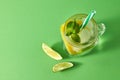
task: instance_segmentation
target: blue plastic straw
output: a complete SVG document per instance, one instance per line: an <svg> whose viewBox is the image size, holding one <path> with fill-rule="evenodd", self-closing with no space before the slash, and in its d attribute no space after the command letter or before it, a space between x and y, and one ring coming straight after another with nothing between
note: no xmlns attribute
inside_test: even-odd
<svg viewBox="0 0 120 80"><path fill-rule="evenodd" d="M91 17L92 19L96 12L95 10L92 10L88 15L84 21L81 28L82 29L86 26L91 19Z"/></svg>

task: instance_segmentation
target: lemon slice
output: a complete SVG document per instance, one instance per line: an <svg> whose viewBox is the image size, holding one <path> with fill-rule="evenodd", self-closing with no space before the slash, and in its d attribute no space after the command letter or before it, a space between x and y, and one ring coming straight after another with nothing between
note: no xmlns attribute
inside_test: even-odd
<svg viewBox="0 0 120 80"><path fill-rule="evenodd" d="M61 60L62 58L62 57L59 53L55 51L47 45L44 43L42 43L42 48L45 53L52 58L56 60Z"/></svg>
<svg viewBox="0 0 120 80"><path fill-rule="evenodd" d="M70 62L61 62L63 63L59 63L53 66L53 72L57 72L60 71L73 67L73 64Z"/></svg>

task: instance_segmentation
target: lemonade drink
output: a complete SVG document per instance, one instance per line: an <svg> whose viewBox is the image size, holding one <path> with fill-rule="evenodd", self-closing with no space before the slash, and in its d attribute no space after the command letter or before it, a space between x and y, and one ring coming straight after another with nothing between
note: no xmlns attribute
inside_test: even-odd
<svg viewBox="0 0 120 80"><path fill-rule="evenodd" d="M73 55L77 54L81 54L81 55L93 48L97 43L98 42L99 32L100 34L99 29L99 28L94 19L92 18L88 23L83 29L80 29L80 27L87 16L86 14L78 14L76 15L75 15L71 17L62 25L60 29L63 41L67 50L69 54ZM71 31L72 29L72 33Z"/></svg>

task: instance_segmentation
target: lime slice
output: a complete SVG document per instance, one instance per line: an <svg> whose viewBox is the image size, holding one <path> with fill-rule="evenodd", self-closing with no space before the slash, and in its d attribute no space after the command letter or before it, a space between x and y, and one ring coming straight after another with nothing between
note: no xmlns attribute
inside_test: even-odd
<svg viewBox="0 0 120 80"><path fill-rule="evenodd" d="M59 63L53 66L53 72L57 72L60 71L73 67L73 64L70 62L61 62L63 63Z"/></svg>
<svg viewBox="0 0 120 80"><path fill-rule="evenodd" d="M52 58L56 60L61 60L62 58L62 57L59 53L55 51L47 45L44 43L42 43L42 48L45 53Z"/></svg>

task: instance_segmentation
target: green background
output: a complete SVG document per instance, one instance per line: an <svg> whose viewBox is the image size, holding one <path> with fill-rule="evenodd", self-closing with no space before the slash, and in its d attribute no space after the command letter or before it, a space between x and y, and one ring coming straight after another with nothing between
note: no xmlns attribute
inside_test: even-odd
<svg viewBox="0 0 120 80"><path fill-rule="evenodd" d="M120 37L119 39L120 33L120 4L119 6L120 0L0 0L0 80L120 80L120 42ZM69 17L75 14L80 13L88 13L93 9L97 11L97 12L94 18L97 22L98 23L103 22L106 26L106 30L105 34L101 37L100 44L93 49L88 55L81 56L77 56L69 57L66 52L62 50L62 46L63 44L61 39L60 30L60 25ZM63 55L64 59L60 61L56 61L46 55L43 51L40 45L44 42L59 52ZM76 66L68 70L61 72L53 73L52 71L52 67L57 63L62 62L65 61L72 61L75 65Z"/></svg>

